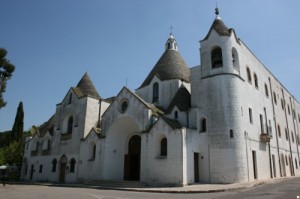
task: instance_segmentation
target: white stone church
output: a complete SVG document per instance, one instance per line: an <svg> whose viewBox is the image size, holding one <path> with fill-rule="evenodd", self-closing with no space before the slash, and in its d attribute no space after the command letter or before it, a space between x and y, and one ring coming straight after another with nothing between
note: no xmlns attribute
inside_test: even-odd
<svg viewBox="0 0 300 199"><path fill-rule="evenodd" d="M55 114L41 126L38 133L27 139L21 175L21 180L28 181L82 183L97 180L112 180L137 181L155 184L183 186L196 183L233 183L288 176L300 175L299 161L300 105L294 97L258 59L236 34L233 28L227 28L216 9L216 17L205 38L200 41L200 65L193 67L187 66L179 51L174 37L171 33L165 45L165 50L149 74L134 92L124 86L116 96L108 99L101 98L88 75L84 75L75 88L70 88L60 103L56 105Z"/></svg>

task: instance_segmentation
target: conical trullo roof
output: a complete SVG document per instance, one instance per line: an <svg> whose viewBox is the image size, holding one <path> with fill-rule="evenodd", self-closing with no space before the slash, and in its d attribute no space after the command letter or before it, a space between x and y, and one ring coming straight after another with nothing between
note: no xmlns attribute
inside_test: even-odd
<svg viewBox="0 0 300 199"><path fill-rule="evenodd" d="M140 87L141 88L146 86L149 85L154 76L157 75L162 81L166 80L177 79L187 82L190 82L190 71L187 65L180 54L177 50L177 48L175 49L169 49L167 47L165 51L156 64L149 74ZM171 39L175 40L173 37Z"/></svg>
<svg viewBox="0 0 300 199"><path fill-rule="evenodd" d="M208 38L212 30L214 30L221 36L231 36L231 35L234 30L232 28L228 28L223 21L219 15L219 12L217 8L216 9L216 17L212 25L209 30L208 34L206 36L203 40L209 39Z"/></svg>
<svg viewBox="0 0 300 199"><path fill-rule="evenodd" d="M85 73L83 77L81 79L77 85L74 89L77 95L79 95L79 97L86 96L92 97L98 99L100 99L101 98L94 86L92 81L87 73Z"/></svg>

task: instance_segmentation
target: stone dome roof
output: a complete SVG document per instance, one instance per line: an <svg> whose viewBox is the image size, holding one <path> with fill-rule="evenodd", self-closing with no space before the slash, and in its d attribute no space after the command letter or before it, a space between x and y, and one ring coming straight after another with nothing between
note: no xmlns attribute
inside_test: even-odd
<svg viewBox="0 0 300 199"><path fill-rule="evenodd" d="M98 99L100 99L101 98L97 91L96 90L88 74L86 72L79 82L75 88L73 88L75 92L79 97L86 96L92 97Z"/></svg>
<svg viewBox="0 0 300 199"><path fill-rule="evenodd" d="M142 84L139 88L145 87L145 86L149 85L154 76L157 75L162 81L165 80L178 79L186 82L190 82L190 71L187 65L180 54L177 50L169 49L167 49L160 58L156 64Z"/></svg>

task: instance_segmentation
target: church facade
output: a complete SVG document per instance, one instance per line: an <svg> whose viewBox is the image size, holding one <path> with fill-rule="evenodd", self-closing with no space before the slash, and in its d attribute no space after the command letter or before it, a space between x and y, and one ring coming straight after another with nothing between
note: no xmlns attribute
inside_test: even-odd
<svg viewBox="0 0 300 199"><path fill-rule="evenodd" d="M179 52L175 38L171 33L165 45L165 51L139 88L134 92L124 86L115 97L107 99L101 98L88 75L84 75L75 88L70 88L61 103L57 104L55 114L39 128L39 132L27 139L21 175L22 180L29 181L80 183L95 180L126 180L139 181L147 183L183 186L196 183L233 183L288 176L300 175L299 137L300 129L300 105L293 96L256 57L238 37L233 29L227 27L216 11L216 17L206 37L200 41L200 65L189 68Z"/></svg>

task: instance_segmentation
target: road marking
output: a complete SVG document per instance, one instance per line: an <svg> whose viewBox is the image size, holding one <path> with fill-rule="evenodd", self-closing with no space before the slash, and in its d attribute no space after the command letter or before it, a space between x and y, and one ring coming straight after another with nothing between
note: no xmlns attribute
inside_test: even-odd
<svg viewBox="0 0 300 199"><path fill-rule="evenodd" d="M89 195L98 199L101 199L102 197L99 198L99 197L93 194L86 194Z"/></svg>
<svg viewBox="0 0 300 199"><path fill-rule="evenodd" d="M86 194L89 195L97 199L107 198L116 199L130 199L128 198L124 198L118 197L108 196L98 195L98 196L94 194Z"/></svg>

